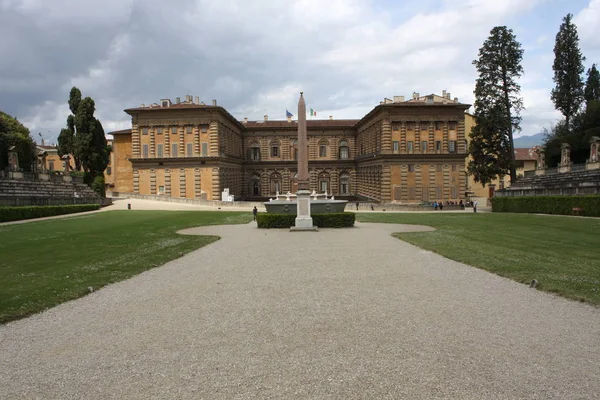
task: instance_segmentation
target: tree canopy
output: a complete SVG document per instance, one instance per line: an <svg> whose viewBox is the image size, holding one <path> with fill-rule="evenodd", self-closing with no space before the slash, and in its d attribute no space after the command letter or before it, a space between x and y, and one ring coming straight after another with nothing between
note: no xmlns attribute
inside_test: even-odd
<svg viewBox="0 0 600 400"><path fill-rule="evenodd" d="M8 165L8 149L14 145L18 155L20 168L26 171L31 171L32 167L36 160L36 148L35 143L31 136L28 128L26 127L15 118L1 111L0 112L0 169L5 169Z"/></svg>
<svg viewBox="0 0 600 400"><path fill-rule="evenodd" d="M587 78L584 91L584 98L586 102L586 108L593 101L600 101L600 73L596 67L596 64L593 64L591 68L587 72Z"/></svg>
<svg viewBox="0 0 600 400"><path fill-rule="evenodd" d="M500 176L510 175L512 183L516 180L516 173L514 159L513 131L520 130L520 112L523 108L523 100L520 96L520 86L517 81L524 71L521 65L523 51L512 30L504 26L497 26L492 29L488 38L479 50L478 59L473 61L479 75L475 87L475 111L476 125L470 134L470 142L469 149L472 159L468 165L468 173L473 175L475 181L480 183L484 186Z"/></svg>

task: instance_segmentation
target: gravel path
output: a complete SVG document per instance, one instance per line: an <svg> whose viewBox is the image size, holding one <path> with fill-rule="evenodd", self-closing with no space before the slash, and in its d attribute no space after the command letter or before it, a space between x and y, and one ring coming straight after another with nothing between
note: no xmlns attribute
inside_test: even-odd
<svg viewBox="0 0 600 400"><path fill-rule="evenodd" d="M439 399L600 399L600 309L559 298L420 249L389 236L391 232L419 228L380 224L359 224L353 229L292 233L287 231L259 230L251 225L193 228L184 233L222 235L222 240L160 267L32 317L0 327L0 398L13 399L299 399Z"/></svg>

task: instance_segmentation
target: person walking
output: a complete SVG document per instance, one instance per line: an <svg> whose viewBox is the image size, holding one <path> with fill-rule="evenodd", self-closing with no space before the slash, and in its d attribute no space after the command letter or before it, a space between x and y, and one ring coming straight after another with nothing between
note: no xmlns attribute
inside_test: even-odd
<svg viewBox="0 0 600 400"><path fill-rule="evenodd" d="M359 202L356 202L356 209L358 212L359 206Z"/></svg>
<svg viewBox="0 0 600 400"><path fill-rule="evenodd" d="M253 211L253 220L256 221L257 216L258 212L257 208L258 207L254 206Z"/></svg>
<svg viewBox="0 0 600 400"><path fill-rule="evenodd" d="M473 210L476 214L477 210L477 206L478 204L477 200L474 200L473 205Z"/></svg>

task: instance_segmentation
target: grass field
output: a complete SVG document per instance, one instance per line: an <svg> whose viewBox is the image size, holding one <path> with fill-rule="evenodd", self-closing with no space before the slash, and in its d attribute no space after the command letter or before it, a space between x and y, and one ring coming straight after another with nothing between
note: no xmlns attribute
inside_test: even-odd
<svg viewBox="0 0 600 400"><path fill-rule="evenodd" d="M381 213L357 214L357 220L361 222L378 222L426 225L436 228L436 232L405 233L393 235L398 238L451 259L496 273L519 282L527 283L536 278L539 282L539 289L559 294L574 299L600 305L600 219L501 213L440 213Z"/></svg>
<svg viewBox="0 0 600 400"><path fill-rule="evenodd" d="M130 211L111 211L84 216L14 225L0 226L0 324L44 310L65 301L80 297L88 293L88 287L99 288L107 284L122 280L178 257L182 252L187 253L215 241L219 237L178 235L176 231L184 228L206 225L248 223L252 218L251 213L222 212Z"/></svg>

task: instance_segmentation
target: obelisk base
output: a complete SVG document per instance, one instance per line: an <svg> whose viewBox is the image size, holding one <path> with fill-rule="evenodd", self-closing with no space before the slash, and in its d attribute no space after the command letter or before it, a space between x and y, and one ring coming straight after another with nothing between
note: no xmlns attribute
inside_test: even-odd
<svg viewBox="0 0 600 400"><path fill-rule="evenodd" d="M313 222L310 211L310 191L306 190L299 190L297 193L297 216L295 220L295 225L289 229L292 231L317 231L317 227L313 226Z"/></svg>

